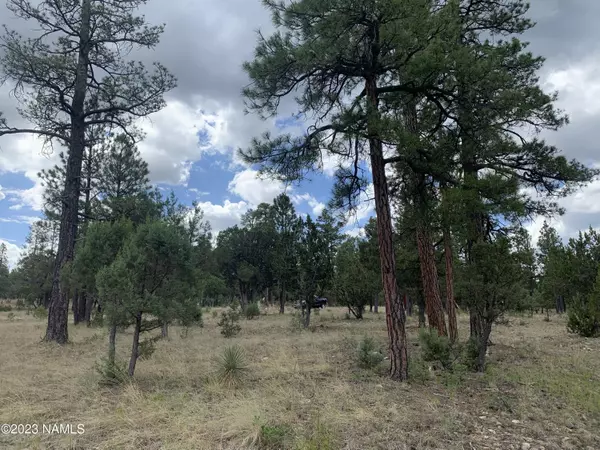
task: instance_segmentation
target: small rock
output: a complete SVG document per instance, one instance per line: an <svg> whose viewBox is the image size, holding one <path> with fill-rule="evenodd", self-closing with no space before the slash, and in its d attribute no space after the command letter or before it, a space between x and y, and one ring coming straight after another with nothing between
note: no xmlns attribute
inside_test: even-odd
<svg viewBox="0 0 600 450"><path fill-rule="evenodd" d="M520 424L521 422L521 421L514 419L512 421L513 424Z"/></svg>
<svg viewBox="0 0 600 450"><path fill-rule="evenodd" d="M486 416L479 416L479 419L483 419L482 420L486 419Z"/></svg>
<svg viewBox="0 0 600 450"><path fill-rule="evenodd" d="M380 384L379 384L377 385L376 386L376 387L381 388L382 388L384 387Z"/></svg>
<svg viewBox="0 0 600 450"><path fill-rule="evenodd" d="M529 450L531 448L531 444L530 444L526 442L523 442L521 446L521 450Z"/></svg>

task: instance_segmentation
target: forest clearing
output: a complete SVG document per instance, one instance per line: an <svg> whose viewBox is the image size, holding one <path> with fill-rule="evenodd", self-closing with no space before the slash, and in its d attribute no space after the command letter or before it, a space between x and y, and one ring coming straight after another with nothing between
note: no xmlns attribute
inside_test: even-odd
<svg viewBox="0 0 600 450"><path fill-rule="evenodd" d="M228 340L219 334L213 313L205 313L205 327L191 329L186 337L174 326L168 340L159 341L153 357L140 363L133 382L116 388L99 387L93 364L106 352L106 330L73 326L71 345L39 344L45 322L19 311L11 322L6 319L7 313L0 313L1 366L0 413L2 423L39 423L68 422L86 425L82 435L0 436L0 447L7 449L241 449L494 449L600 449L600 378L599 341L567 334L563 317L552 315L547 323L540 314L510 315L507 324L496 326L486 374L432 372L419 356L416 316L408 319L407 328L411 351L411 382L400 384L389 380L386 368L387 360L373 370L361 369L356 362L357 345L364 335L372 335L383 349L386 337L384 314L365 313L363 321L346 320L344 308L327 308L317 313L310 330L293 329L291 314L278 315L276 309L253 320L243 320L240 336ZM248 371L241 385L232 389L214 380L215 359L232 343L243 347ZM119 335L117 349L125 356L130 348L130 332ZM468 315L459 314L460 334L468 333Z"/></svg>
<svg viewBox="0 0 600 450"><path fill-rule="evenodd" d="M245 0L186 2L133 0L6 0L0 19L0 113L0 377L0 449L128 449L365 450L600 449L600 163L596 137L600 113L597 56L588 51L581 27L600 14L591 1L576 7L521 0ZM578 48L587 48L575 68L569 58ZM580 25L562 18L572 10Z"/></svg>

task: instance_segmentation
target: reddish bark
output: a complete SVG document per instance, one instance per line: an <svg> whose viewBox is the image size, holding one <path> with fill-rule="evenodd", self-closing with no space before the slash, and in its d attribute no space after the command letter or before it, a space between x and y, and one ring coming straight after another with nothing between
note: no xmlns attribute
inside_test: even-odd
<svg viewBox="0 0 600 450"><path fill-rule="evenodd" d="M440 336L447 336L447 331L444 313L439 286L439 282L433 246L427 229L422 224L418 224L416 231L422 282L425 301L426 311L430 328L435 328Z"/></svg>
<svg viewBox="0 0 600 450"><path fill-rule="evenodd" d="M386 319L390 348L390 375L392 379L402 381L408 379L408 363L405 321L405 312L398 291L396 276L396 264L393 240L391 215L382 144L376 131L377 124L369 123L369 146L373 180L378 239L383 287L386 309ZM370 111L376 115L378 108L377 87L375 78L371 77L366 80L365 88Z"/></svg>
<svg viewBox="0 0 600 450"><path fill-rule="evenodd" d="M452 244L449 230L445 229L444 232L444 248L445 258L446 278L445 276L446 286L447 309L448 315L449 336L451 342L455 342L458 338L457 314L454 293L453 268Z"/></svg>

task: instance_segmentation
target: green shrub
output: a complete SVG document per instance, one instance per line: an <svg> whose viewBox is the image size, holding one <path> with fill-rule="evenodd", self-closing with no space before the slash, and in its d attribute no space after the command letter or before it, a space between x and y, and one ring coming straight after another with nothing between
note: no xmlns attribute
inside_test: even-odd
<svg viewBox="0 0 600 450"><path fill-rule="evenodd" d="M25 309L26 306L24 300L22 299L18 299L16 302L16 308L17 310L21 310Z"/></svg>
<svg viewBox="0 0 600 450"><path fill-rule="evenodd" d="M470 338L464 346L461 353L461 363L465 365L469 370L475 370L477 369L479 354L479 344L476 338Z"/></svg>
<svg viewBox="0 0 600 450"><path fill-rule="evenodd" d="M42 306L38 306L40 307L34 308L32 313L33 317L37 319L44 319L48 317L48 313L47 309Z"/></svg>
<svg viewBox="0 0 600 450"><path fill-rule="evenodd" d="M421 330L418 337L422 347L422 356L423 360L432 363L439 363L442 369L447 370L451 369L456 356L449 339L445 336L439 336L435 330Z"/></svg>
<svg viewBox="0 0 600 450"><path fill-rule="evenodd" d="M12 306L9 304L0 304L0 312L7 312L12 311Z"/></svg>
<svg viewBox="0 0 600 450"><path fill-rule="evenodd" d="M289 438L292 434L292 430L286 425L276 425L262 424L259 431L258 445L260 449L269 450L279 450L288 447L287 442Z"/></svg>
<svg viewBox="0 0 600 450"><path fill-rule="evenodd" d="M583 337L596 337L600 336L600 308L591 301L576 300L568 311L568 320L567 327L569 332L578 334Z"/></svg>
<svg viewBox="0 0 600 450"><path fill-rule="evenodd" d="M95 328L103 328L104 326L104 318L102 313L97 311L92 314L90 322L90 326L91 326Z"/></svg>
<svg viewBox="0 0 600 450"><path fill-rule="evenodd" d="M116 361L112 363L106 358L102 358L95 366L95 370L100 376L99 384L105 386L114 386L130 382L131 379L128 374L127 366L125 362Z"/></svg>
<svg viewBox="0 0 600 450"><path fill-rule="evenodd" d="M217 377L222 384L232 387L238 386L242 384L248 371L244 349L237 345L233 345L225 348L222 354L216 359Z"/></svg>
<svg viewBox="0 0 600 450"><path fill-rule="evenodd" d="M357 357L359 366L366 369L373 369L377 367L384 359L384 357L379 346L377 345L372 337L365 336L360 342L358 346Z"/></svg>
<svg viewBox="0 0 600 450"><path fill-rule="evenodd" d="M211 313L213 318L217 318L218 316L218 312L213 310Z"/></svg>
<svg viewBox="0 0 600 450"><path fill-rule="evenodd" d="M7 320L11 322L14 321L15 317L16 317L14 313L12 312L10 312L7 316Z"/></svg>
<svg viewBox="0 0 600 450"><path fill-rule="evenodd" d="M408 361L409 381L413 383L420 384L424 384L430 379L430 375L427 364L421 358L413 356Z"/></svg>
<svg viewBox="0 0 600 450"><path fill-rule="evenodd" d="M249 320L253 319L260 316L260 309L258 303L254 302L250 303L245 307L244 312L245 318Z"/></svg>
<svg viewBox="0 0 600 450"><path fill-rule="evenodd" d="M221 318L217 324L221 329L221 334L227 338L235 336L241 331L241 327L238 323L240 319L240 315L239 311L235 308L230 308L230 309L221 313Z"/></svg>
<svg viewBox="0 0 600 450"><path fill-rule="evenodd" d="M161 337L161 335L150 338L144 340L139 343L139 351L138 358L141 360L146 360L150 358L156 349L156 343Z"/></svg>
<svg viewBox="0 0 600 450"><path fill-rule="evenodd" d="M297 332L305 330L304 329L304 319L300 313L294 312L292 315L290 322L290 327L293 332Z"/></svg>

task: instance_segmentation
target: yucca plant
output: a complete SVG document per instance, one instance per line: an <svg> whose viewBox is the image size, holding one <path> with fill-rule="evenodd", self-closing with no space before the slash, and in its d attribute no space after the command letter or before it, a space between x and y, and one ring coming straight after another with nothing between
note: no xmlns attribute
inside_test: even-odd
<svg viewBox="0 0 600 450"><path fill-rule="evenodd" d="M217 375L218 380L223 384L230 387L236 387L242 384L248 371L248 367L246 363L246 357L244 349L237 345L236 345L226 347L221 355L216 359Z"/></svg>

